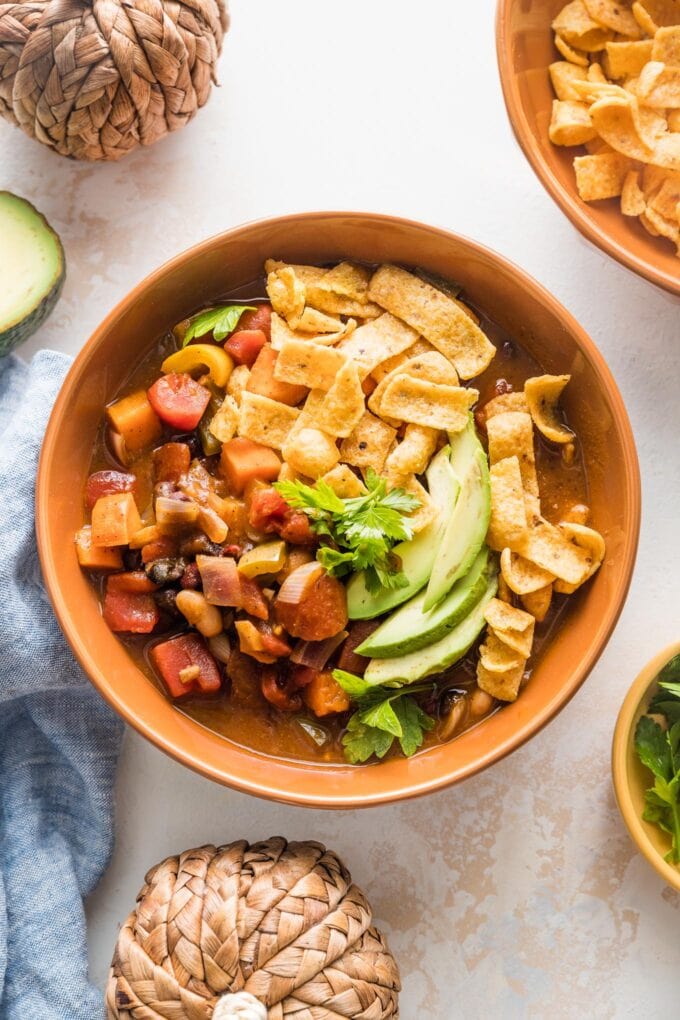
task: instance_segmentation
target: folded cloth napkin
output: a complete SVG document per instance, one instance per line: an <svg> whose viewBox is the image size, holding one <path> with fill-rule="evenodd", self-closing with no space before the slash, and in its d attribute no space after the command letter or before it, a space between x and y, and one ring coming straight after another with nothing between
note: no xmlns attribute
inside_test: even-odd
<svg viewBox="0 0 680 1020"><path fill-rule="evenodd" d="M12 355L0 360L0 587L2 602L0 634L0 1020L96 1020L104 1016L103 997L88 981L83 898L97 885L112 850L112 786L122 727L76 665L52 613L39 568L34 527L34 486L39 452L49 412L70 362L66 356L47 351L37 354L29 366Z"/></svg>

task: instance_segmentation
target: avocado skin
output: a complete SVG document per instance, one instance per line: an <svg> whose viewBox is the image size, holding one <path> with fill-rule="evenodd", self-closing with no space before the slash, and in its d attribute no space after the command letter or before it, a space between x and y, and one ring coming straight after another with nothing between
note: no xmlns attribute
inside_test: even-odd
<svg viewBox="0 0 680 1020"><path fill-rule="evenodd" d="M10 195L18 201L29 207L40 221L45 231L50 234L56 245L59 267L57 276L51 288L28 315L4 329L0 329L0 357L4 356L35 333L52 312L62 292L66 276L66 263L64 250L59 236L43 215L27 200L10 192L5 191L0 194Z"/></svg>
<svg viewBox="0 0 680 1020"><path fill-rule="evenodd" d="M357 654L378 658L385 658L401 656L435 643L452 631L470 612L482 597L489 581L489 571L493 569L490 562L488 549L484 548L479 554L469 573L456 584L442 602L430 611L423 611L422 607L425 600L425 593L421 591L413 599L398 609L356 649ZM392 640L388 638L381 640L381 633L389 624L392 628L399 623L399 635Z"/></svg>

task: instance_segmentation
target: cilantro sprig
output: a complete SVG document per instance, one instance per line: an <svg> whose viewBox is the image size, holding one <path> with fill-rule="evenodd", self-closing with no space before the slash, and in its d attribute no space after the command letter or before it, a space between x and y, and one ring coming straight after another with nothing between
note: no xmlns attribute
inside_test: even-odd
<svg viewBox="0 0 680 1020"><path fill-rule="evenodd" d="M356 497L342 498L321 478L312 487L298 481L275 482L275 488L291 508L304 512L309 519L311 527L323 539L316 557L331 575L341 577L351 572L365 570L366 586L371 593L382 589L404 587L407 583L397 558L391 551L395 543L411 539L414 531L406 515L421 506L419 500L401 488L387 489L386 481L369 468L366 477L366 493Z"/></svg>
<svg viewBox="0 0 680 1020"><path fill-rule="evenodd" d="M654 784L645 792L645 807L642 817L669 834L671 838L671 848L665 858L669 863L680 864L680 654L668 662L658 676L659 690L648 707L648 714L640 717L635 734L635 746L639 759L654 775ZM655 716L662 716L666 726L661 725Z"/></svg>
<svg viewBox="0 0 680 1020"><path fill-rule="evenodd" d="M374 755L380 759L386 755L396 738L405 756L411 757L423 743L425 733L434 727L435 722L420 706L412 695L432 689L430 684L395 689L382 686L373 686L360 677L336 668L333 672L334 679L350 696L356 704L356 710L349 720L342 740L345 756L351 764L365 762Z"/></svg>
<svg viewBox="0 0 680 1020"><path fill-rule="evenodd" d="M211 332L216 340L222 340L235 329L242 314L246 311L255 310L255 306L226 305L208 309L198 313L191 318L189 326L182 340L182 347L186 346L190 341Z"/></svg>

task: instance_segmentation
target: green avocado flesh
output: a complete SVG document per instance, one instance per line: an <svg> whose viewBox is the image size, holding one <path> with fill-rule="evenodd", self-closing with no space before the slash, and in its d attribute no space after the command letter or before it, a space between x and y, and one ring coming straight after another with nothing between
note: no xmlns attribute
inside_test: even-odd
<svg viewBox="0 0 680 1020"><path fill-rule="evenodd" d="M471 420L466 429L456 437L452 437L451 448L451 463L460 483L460 490L456 504L446 524L430 575L423 608L429 610L444 598L455 583L469 571L486 538L490 517L490 484L487 457L476 435L474 425Z"/></svg>
<svg viewBox="0 0 680 1020"><path fill-rule="evenodd" d="M372 685L382 685L399 686L413 683L428 676L440 673L452 666L463 657L475 642L485 625L485 611L488 604L497 592L497 575L495 569L489 573L483 594L477 603L463 620L440 640L428 646L397 657L371 659L365 672L364 679Z"/></svg>
<svg viewBox="0 0 680 1020"><path fill-rule="evenodd" d="M432 570L443 527L456 500L458 484L449 459L450 448L446 447L433 458L426 474L430 496L437 511L437 518L411 540L395 546L393 551L401 559L401 568L408 581L407 587L391 589L383 589L374 594L368 591L363 572L353 575L347 587L348 614L350 619L368 619L376 617L405 602L425 586Z"/></svg>
<svg viewBox="0 0 680 1020"><path fill-rule="evenodd" d="M477 556L468 574L457 582L443 601L432 610L424 611L426 592L422 591L397 610L356 649L356 653L369 657L383 658L404 655L438 641L457 626L469 613L479 601L487 587L488 579L489 552L485 545Z"/></svg>
<svg viewBox="0 0 680 1020"><path fill-rule="evenodd" d="M0 191L0 355L4 354L31 335L51 312L59 296L65 276L65 263L63 250L58 236L39 212L27 201L6 191Z"/></svg>

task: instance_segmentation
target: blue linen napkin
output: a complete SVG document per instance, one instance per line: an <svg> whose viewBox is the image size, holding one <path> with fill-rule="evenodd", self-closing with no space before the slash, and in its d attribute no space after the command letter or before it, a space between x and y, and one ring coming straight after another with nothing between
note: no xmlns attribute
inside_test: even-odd
<svg viewBox="0 0 680 1020"><path fill-rule="evenodd" d="M44 350L28 365L12 355L0 360L0 734L0 1020L96 1020L104 1015L102 994L88 982L83 898L94 888L108 862L113 843L112 790L122 727L75 663L53 615L40 573L34 529L34 484L40 447L49 413L71 360L64 355Z"/></svg>

